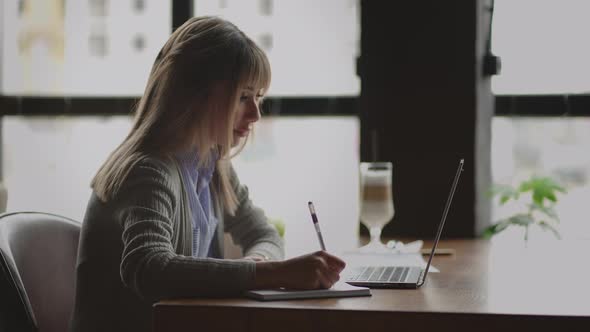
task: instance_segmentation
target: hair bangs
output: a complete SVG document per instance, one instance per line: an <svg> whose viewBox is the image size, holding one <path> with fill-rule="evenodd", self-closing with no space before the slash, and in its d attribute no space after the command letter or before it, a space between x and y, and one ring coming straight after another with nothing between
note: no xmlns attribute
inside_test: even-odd
<svg viewBox="0 0 590 332"><path fill-rule="evenodd" d="M271 70L269 61L263 50L262 50L250 40L248 40L249 48L245 53L240 72L239 79L239 85L250 87L256 90L263 89L265 93L270 86L271 80Z"/></svg>

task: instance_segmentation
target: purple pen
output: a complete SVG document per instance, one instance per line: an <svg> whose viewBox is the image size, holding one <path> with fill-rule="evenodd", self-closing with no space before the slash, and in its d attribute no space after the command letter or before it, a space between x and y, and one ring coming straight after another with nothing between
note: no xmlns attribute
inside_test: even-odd
<svg viewBox="0 0 590 332"><path fill-rule="evenodd" d="M311 214L312 219L320 244L322 250L326 252L326 249L320 229L318 220L313 203L311 201L307 203Z"/></svg>

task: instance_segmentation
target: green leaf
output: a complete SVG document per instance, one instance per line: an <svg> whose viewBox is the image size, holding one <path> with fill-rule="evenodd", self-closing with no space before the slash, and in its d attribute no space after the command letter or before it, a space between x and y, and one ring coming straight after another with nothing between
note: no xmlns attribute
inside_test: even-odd
<svg viewBox="0 0 590 332"><path fill-rule="evenodd" d="M530 210L533 211L538 211L544 214L552 219L557 222L559 221L557 214L553 208L548 206L539 205L539 204L533 202L533 203L529 205Z"/></svg>
<svg viewBox="0 0 590 332"><path fill-rule="evenodd" d="M525 192L532 191L533 202L539 205L544 205L544 200L548 200L554 202L558 201L555 192L559 192L566 193L565 189L559 185L552 179L548 177L537 177L533 176L528 180L523 182L519 187L518 191L523 193Z"/></svg>
<svg viewBox="0 0 590 332"><path fill-rule="evenodd" d="M534 220L532 216L528 214L517 214L513 216L512 216L507 219L507 222L510 224L522 226L529 226L529 225L534 223Z"/></svg>
<svg viewBox="0 0 590 332"><path fill-rule="evenodd" d="M490 226L483 230L482 237L486 239L490 239L493 235L498 234L495 231L494 225Z"/></svg>
<svg viewBox="0 0 590 332"><path fill-rule="evenodd" d="M500 221L490 226L483 230L482 237L488 239L504 230L509 226L509 222L506 220L500 220Z"/></svg>
<svg viewBox="0 0 590 332"><path fill-rule="evenodd" d="M490 189L489 194L493 196L499 196L499 201L502 206L504 204L511 199L517 200L518 199L520 194L518 190L517 190L511 186L507 185L495 185Z"/></svg>
<svg viewBox="0 0 590 332"><path fill-rule="evenodd" d="M521 183L518 189L519 192L524 192L531 191L533 187L531 180L529 180Z"/></svg>
<svg viewBox="0 0 590 332"><path fill-rule="evenodd" d="M541 221L537 224L544 230L548 230L552 232L557 239L561 239L560 233L559 232L554 226L549 223L545 221Z"/></svg>

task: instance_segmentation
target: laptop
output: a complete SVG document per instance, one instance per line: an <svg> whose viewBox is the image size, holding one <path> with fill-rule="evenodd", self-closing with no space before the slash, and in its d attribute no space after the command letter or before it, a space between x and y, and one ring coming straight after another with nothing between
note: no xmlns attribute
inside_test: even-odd
<svg viewBox="0 0 590 332"><path fill-rule="evenodd" d="M461 159L458 166L452 185L437 232L435 239L426 267L424 268L413 266L363 266L354 268L352 272L346 278L346 283L356 286L360 286L372 288L418 288L424 284L429 268L442 232L449 209L464 165L464 159Z"/></svg>

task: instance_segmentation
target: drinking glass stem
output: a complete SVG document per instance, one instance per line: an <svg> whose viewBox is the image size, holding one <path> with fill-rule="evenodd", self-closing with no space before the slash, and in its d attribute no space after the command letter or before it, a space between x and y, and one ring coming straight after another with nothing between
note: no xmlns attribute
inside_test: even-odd
<svg viewBox="0 0 590 332"><path fill-rule="evenodd" d="M379 244L381 243L380 239L381 231L382 231L381 227L371 227L370 230L370 243L373 244Z"/></svg>

